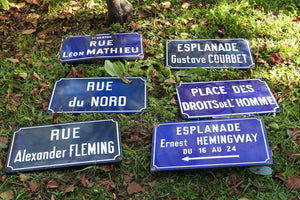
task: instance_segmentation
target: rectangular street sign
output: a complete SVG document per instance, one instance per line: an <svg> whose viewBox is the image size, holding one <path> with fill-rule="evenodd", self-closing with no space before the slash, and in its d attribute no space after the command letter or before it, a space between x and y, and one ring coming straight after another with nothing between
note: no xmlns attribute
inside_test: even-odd
<svg viewBox="0 0 300 200"><path fill-rule="evenodd" d="M170 40L166 41L166 66L169 66L173 69L188 69L200 67L208 69L213 68L218 69L222 69L226 68L233 67L237 69L242 69L255 68L255 63L254 63L249 41L246 39L197 39L195 40Z"/></svg>
<svg viewBox="0 0 300 200"><path fill-rule="evenodd" d="M158 126L154 128L152 145L151 166L151 171L177 170L224 167L250 166L263 165L268 165L272 164L272 159L268 142L262 116L261 117L240 118L194 121L163 123L158 124Z"/></svg>
<svg viewBox="0 0 300 200"><path fill-rule="evenodd" d="M215 117L224 117L238 115L254 115L272 113L279 113L281 110L266 81L262 79L245 79L243 80L213 81L211 82L181 83L176 86L176 90L181 113L183 118L188 119L210 118Z"/></svg>
<svg viewBox="0 0 300 200"><path fill-rule="evenodd" d="M66 78L58 79L55 83L48 107L47 113L70 113L74 114L87 113L141 113L146 111L147 103L147 88L146 83L147 79L142 77L125 77L132 82L128 83L123 82L121 78L112 77L110 78Z"/></svg>
<svg viewBox="0 0 300 200"><path fill-rule="evenodd" d="M5 171L9 173L28 171L57 168L90 165L120 162L122 159L122 153L121 140L119 126L119 121L112 119L108 119L106 120L101 120L48 125L42 126L26 127L15 130L12 136Z"/></svg>
<svg viewBox="0 0 300 200"><path fill-rule="evenodd" d="M143 59L144 55L143 47L142 42L142 35L138 33L115 33L113 34L102 34L98 35L78 36L69 37L63 40L60 51L59 59L58 60L63 63L79 62L86 61L94 61L106 59L125 59L129 60L136 59Z"/></svg>

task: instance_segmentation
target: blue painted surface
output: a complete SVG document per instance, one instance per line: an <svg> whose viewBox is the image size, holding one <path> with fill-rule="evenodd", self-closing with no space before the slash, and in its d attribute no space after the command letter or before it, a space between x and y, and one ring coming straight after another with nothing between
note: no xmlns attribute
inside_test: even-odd
<svg viewBox="0 0 300 200"><path fill-rule="evenodd" d="M176 88L178 101L183 118L191 119L218 117L225 117L237 115L254 115L272 113L279 113L281 110L266 81L262 79L246 79L242 80L217 81L209 82L185 83L178 84Z"/></svg>
<svg viewBox="0 0 300 200"><path fill-rule="evenodd" d="M147 103L147 93L146 78L136 77L125 77L132 82L128 84L123 82L121 78L67 78L58 79L55 83L47 111L47 113L70 113L74 114L87 113L141 113L146 111Z"/></svg>
<svg viewBox="0 0 300 200"><path fill-rule="evenodd" d="M13 133L5 170L8 173L48 169L66 167L89 165L120 162L122 158L121 138L120 135L119 124L118 120L108 119L106 120L102 120L79 122L29 127L19 128Z"/></svg>
<svg viewBox="0 0 300 200"><path fill-rule="evenodd" d="M58 60L63 63L74 62L90 61L94 61L106 59L142 59L144 55L142 41L142 36L138 33L116 33L114 34L102 34L98 35L80 36L69 37L63 40L60 51L59 59Z"/></svg>
<svg viewBox="0 0 300 200"><path fill-rule="evenodd" d="M251 67L253 70L255 67L255 63L254 63L249 42L247 39L197 39L195 40L170 40L166 41L166 66L169 66L173 69L188 69L200 67L207 69L215 68L216 69L222 69L230 67L233 67L237 69L247 69Z"/></svg>
<svg viewBox="0 0 300 200"><path fill-rule="evenodd" d="M239 118L182 122L161 123L154 128L152 145L151 166L151 171L177 170L224 167L249 166L264 165L268 165L272 164L272 159L264 125L263 118L257 117Z"/></svg>

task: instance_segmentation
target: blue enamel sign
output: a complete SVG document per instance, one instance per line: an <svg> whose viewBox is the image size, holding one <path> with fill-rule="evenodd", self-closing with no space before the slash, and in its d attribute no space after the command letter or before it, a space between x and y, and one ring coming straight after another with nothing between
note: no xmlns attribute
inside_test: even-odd
<svg viewBox="0 0 300 200"><path fill-rule="evenodd" d="M196 40L170 40L166 41L166 66L169 66L173 69L188 69L200 67L208 69L210 68L221 69L232 67L238 69L242 69L255 68L255 65L251 51L249 41L246 39L198 39Z"/></svg>
<svg viewBox="0 0 300 200"><path fill-rule="evenodd" d="M40 126L20 128L13 133L6 165L6 172L8 173L47 169L56 168L99 164L120 162L122 158L121 140L120 138L119 123L117 120L110 119L104 120L79 122L73 123L59 124Z"/></svg>
<svg viewBox="0 0 300 200"><path fill-rule="evenodd" d="M58 79L55 83L48 107L47 113L70 113L74 114L87 113L140 113L146 111L147 103L147 95L146 78L136 77L126 78L132 82L128 83L123 82L121 78L66 78Z"/></svg>
<svg viewBox="0 0 300 200"><path fill-rule="evenodd" d="M220 81L208 82L186 83L179 83L176 88L178 100L181 112L183 118L188 119L208 118L215 117L224 117L236 115L254 115L272 113L279 113L281 110L266 81L262 79L246 79L244 80L238 80Z"/></svg>
<svg viewBox="0 0 300 200"><path fill-rule="evenodd" d="M69 37L63 40L60 51L59 61L63 63L73 62L88 61L96 61L100 59L142 59L144 55L142 42L142 38L141 34L137 33L116 33L114 34L105 34L86 36L79 36Z"/></svg>
<svg viewBox="0 0 300 200"><path fill-rule="evenodd" d="M177 170L190 169L224 167L244 166L267 165L272 164L272 159L264 126L263 119L258 117L250 118L238 118L214 120L181 122L161 123L154 128L153 135L151 163L151 171Z"/></svg>

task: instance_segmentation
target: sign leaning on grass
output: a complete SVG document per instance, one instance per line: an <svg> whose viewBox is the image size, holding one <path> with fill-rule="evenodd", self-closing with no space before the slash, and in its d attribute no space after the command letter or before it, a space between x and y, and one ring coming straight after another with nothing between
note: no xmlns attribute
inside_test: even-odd
<svg viewBox="0 0 300 200"><path fill-rule="evenodd" d="M249 42L247 39L199 39L195 40L166 40L166 66L169 66L173 69L188 69L200 67L208 69L213 68L218 69L222 69L230 67L233 67L237 69L242 69L255 68L255 64L253 59Z"/></svg>
<svg viewBox="0 0 300 200"><path fill-rule="evenodd" d="M69 37L63 40L61 46L59 58L58 60L63 63L77 62L86 61L95 61L103 59L128 59L126 60L135 59L142 59L144 56L142 41L142 36L138 33L117 33L113 34L105 34L86 36L77 36Z"/></svg>
<svg viewBox="0 0 300 200"><path fill-rule="evenodd" d="M246 166L267 165L272 164L272 159L266 133L262 117L251 117L247 118L239 118L212 120L209 120L163 123L154 128L152 146L151 167L151 171L177 170L190 169L224 167Z"/></svg>
<svg viewBox="0 0 300 200"><path fill-rule="evenodd" d="M236 115L252 115L272 113L279 113L281 110L266 81L262 79L246 79L242 80L219 81L209 82L185 83L179 83L176 87L177 95L182 117L186 119L211 118L212 117L226 117Z"/></svg>
<svg viewBox="0 0 300 200"><path fill-rule="evenodd" d="M109 78L65 78L59 79L55 82L49 103L47 113L70 113L74 114L87 113L141 113L146 111L147 103L147 93L146 78L138 77L128 77L127 79L131 83L126 83L120 78L113 77Z"/></svg>
<svg viewBox="0 0 300 200"><path fill-rule="evenodd" d="M119 124L118 120L108 119L106 120L89 121L81 122L29 127L27 127L18 129L13 133L5 170L8 173L37 170L56 168L99 164L120 162L122 158L122 154Z"/></svg>

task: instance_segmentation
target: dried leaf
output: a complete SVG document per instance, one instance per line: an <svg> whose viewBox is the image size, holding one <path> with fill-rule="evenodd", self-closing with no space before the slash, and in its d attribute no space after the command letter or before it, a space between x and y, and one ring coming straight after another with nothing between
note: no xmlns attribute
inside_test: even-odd
<svg viewBox="0 0 300 200"><path fill-rule="evenodd" d="M26 0L27 3L36 5L40 5L40 4L39 0Z"/></svg>
<svg viewBox="0 0 300 200"><path fill-rule="evenodd" d="M135 182L131 182L133 183L128 184L127 191L130 196L131 194L140 192L142 189L142 187L138 184Z"/></svg>
<svg viewBox="0 0 300 200"><path fill-rule="evenodd" d="M47 185L47 188L51 188L49 189L54 188L58 188L59 186L59 185L56 181L52 179L52 180L49 181Z"/></svg>
<svg viewBox="0 0 300 200"><path fill-rule="evenodd" d="M58 113L54 113L53 115L52 124L57 124L59 120L60 114Z"/></svg>
<svg viewBox="0 0 300 200"><path fill-rule="evenodd" d="M12 8L17 8L19 10L25 6L26 5L25 2L19 3L11 3L10 1L9 6Z"/></svg>
<svg viewBox="0 0 300 200"><path fill-rule="evenodd" d="M131 27L132 29L136 31L140 29L140 24L136 23L137 22L132 22Z"/></svg>
<svg viewBox="0 0 300 200"><path fill-rule="evenodd" d="M285 59L284 58L281 53L275 52L277 53L273 53L270 59L272 63L279 64L283 63Z"/></svg>
<svg viewBox="0 0 300 200"><path fill-rule="evenodd" d="M15 106L19 106L20 105L22 101L21 102L21 97L25 94L15 94L11 99L11 103Z"/></svg>
<svg viewBox="0 0 300 200"><path fill-rule="evenodd" d="M37 95L39 92L40 91L36 88L34 88L34 89L30 91L30 94L33 96Z"/></svg>
<svg viewBox="0 0 300 200"><path fill-rule="evenodd" d="M129 175L124 175L124 181L127 185L128 184L133 180L133 177Z"/></svg>
<svg viewBox="0 0 300 200"><path fill-rule="evenodd" d="M34 192L38 191L40 186L36 181L32 180L28 182L29 186L31 191Z"/></svg>
<svg viewBox="0 0 300 200"><path fill-rule="evenodd" d="M264 64L268 62L263 59L259 58L258 58L256 62L262 64Z"/></svg>
<svg viewBox="0 0 300 200"><path fill-rule="evenodd" d="M294 127L290 127L292 126L288 127L287 131L287 135L290 137L292 137L298 133L297 129Z"/></svg>
<svg viewBox="0 0 300 200"><path fill-rule="evenodd" d="M176 84L176 83L175 79L171 78L167 79L163 82L168 85Z"/></svg>
<svg viewBox="0 0 300 200"><path fill-rule="evenodd" d="M1 181L4 182L5 182L5 181L7 177L7 175L3 175L2 177L1 175Z"/></svg>
<svg viewBox="0 0 300 200"><path fill-rule="evenodd" d="M33 72L33 77L39 81L41 81L41 79L39 75L35 72Z"/></svg>
<svg viewBox="0 0 300 200"><path fill-rule="evenodd" d="M299 174L295 173L295 174L288 178L285 182L286 187L290 188L288 189L296 190L300 190L300 178Z"/></svg>
<svg viewBox="0 0 300 200"><path fill-rule="evenodd" d="M189 8L191 4L186 2L182 4L182 8L185 9Z"/></svg>
<svg viewBox="0 0 300 200"><path fill-rule="evenodd" d="M27 29L29 30L24 30L20 33L25 34L31 34L37 31L35 30L37 29Z"/></svg>
<svg viewBox="0 0 300 200"><path fill-rule="evenodd" d="M8 58L6 59L14 63L18 63L20 61L17 59L12 58Z"/></svg>
<svg viewBox="0 0 300 200"><path fill-rule="evenodd" d="M88 4L87 5L88 8L91 9L96 5L94 2L94 0L89 0Z"/></svg>
<svg viewBox="0 0 300 200"><path fill-rule="evenodd" d="M91 176L83 175L80 179L83 186L87 188L91 188L93 185L94 184L90 182L89 179L92 178Z"/></svg>
<svg viewBox="0 0 300 200"><path fill-rule="evenodd" d="M1 135L0 140L0 142L6 145L8 145L8 139L6 137L2 137Z"/></svg>
<svg viewBox="0 0 300 200"><path fill-rule="evenodd" d="M296 26L299 26L300 24L300 16L296 16L296 17L293 21L292 19L292 24Z"/></svg>
<svg viewBox="0 0 300 200"><path fill-rule="evenodd" d="M28 177L28 176L24 174L20 174L19 177L22 182L26 181L30 179L30 177Z"/></svg>
<svg viewBox="0 0 300 200"><path fill-rule="evenodd" d="M10 200L14 198L14 194L12 190L8 190L0 194L0 197L4 200Z"/></svg>
<svg viewBox="0 0 300 200"><path fill-rule="evenodd" d="M69 185L65 190L63 194L63 197L66 193L73 192L75 188L74 185Z"/></svg>
<svg viewBox="0 0 300 200"><path fill-rule="evenodd" d="M171 2L169 1L164 1L166 2L162 2L163 9L164 7L166 9L171 7Z"/></svg>

